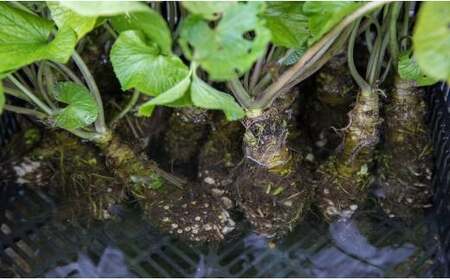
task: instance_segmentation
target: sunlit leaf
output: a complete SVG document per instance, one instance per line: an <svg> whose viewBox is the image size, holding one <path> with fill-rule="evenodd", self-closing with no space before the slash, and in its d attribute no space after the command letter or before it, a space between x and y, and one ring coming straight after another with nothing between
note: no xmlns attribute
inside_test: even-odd
<svg viewBox="0 0 450 280"><path fill-rule="evenodd" d="M308 16L309 20L309 28L311 33L311 37L308 41L309 45L311 45L318 40L329 31L337 24L346 16L361 6L361 2L339 1L307 1L303 6L303 12Z"/></svg>
<svg viewBox="0 0 450 280"><path fill-rule="evenodd" d="M3 110L5 103L5 97L3 89L3 86L1 80L0 81L0 115L3 111Z"/></svg>

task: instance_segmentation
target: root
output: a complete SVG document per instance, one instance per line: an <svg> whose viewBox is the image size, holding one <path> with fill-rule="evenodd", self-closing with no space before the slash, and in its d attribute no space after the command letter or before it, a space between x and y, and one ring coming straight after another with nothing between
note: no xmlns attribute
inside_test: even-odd
<svg viewBox="0 0 450 280"><path fill-rule="evenodd" d="M343 147L341 151L338 151L337 155L329 158L318 170L316 176L316 183L318 187L319 195L319 206L323 215L327 220L331 220L335 217L350 218L366 197L368 186L372 183L371 170L375 148L379 141L379 126L381 122L379 115L378 95L373 92L366 92L362 91L358 96L355 106L349 114L350 123L344 132Z"/></svg>
<svg viewBox="0 0 450 280"><path fill-rule="evenodd" d="M215 241L222 240L225 234L234 229L234 223L222 201L217 199L206 190L194 184L177 179L158 168L157 164L146 158L144 154L139 155L128 145L122 142L118 136L113 135L109 141L98 144L105 156L107 164L117 178L121 179L125 188L139 203L144 210L144 218L161 230L175 235L182 239L194 241ZM177 184L177 182L183 182L183 185Z"/></svg>
<svg viewBox="0 0 450 280"><path fill-rule="evenodd" d="M235 196L248 221L252 224L256 232L269 238L279 238L283 236L293 229L298 222L300 222L309 208L313 193L310 182L308 182L310 175L303 167L300 161L295 160L296 164L292 167L296 171L284 176L275 173L271 173L255 164L248 162L242 167L240 174L236 181L236 192Z"/></svg>
<svg viewBox="0 0 450 280"><path fill-rule="evenodd" d="M142 205L146 219L161 230L174 235L181 239L200 242L211 242L223 240L224 236L235 229L235 223L231 218L222 201L214 197L205 189L201 186L197 185L191 185L184 190L161 190L157 199L155 199L148 189L140 191L139 198L139 203Z"/></svg>
<svg viewBox="0 0 450 280"><path fill-rule="evenodd" d="M295 98L294 94L288 95L288 94L276 101L271 108L255 118L248 118L244 120L244 126L246 130L244 135L243 144L244 156L264 168L273 171L285 169L291 161L291 156L287 147L288 129L288 120L292 119L292 116L289 116L288 108L292 105Z"/></svg>
<svg viewBox="0 0 450 280"><path fill-rule="evenodd" d="M301 220L309 205L312 189L307 181L309 175L308 171L303 165L303 157L292 153L288 148L289 130L294 130L294 112L292 108L295 98L295 94L288 94L276 100L271 108L259 116L244 120L244 126L246 130L243 141L243 148L245 160L239 171L235 184L236 190L235 198L241 208L245 213L246 218L252 225L256 232L270 238L279 238L288 232Z"/></svg>
<svg viewBox="0 0 450 280"><path fill-rule="evenodd" d="M423 90L416 87L414 82L406 81L396 77L393 91L390 95L390 99L386 110L385 141L379 162L380 168L378 172L378 184L381 188L379 198L380 205L388 216L392 218L401 218L407 221L420 214L422 209L430 206L431 192L431 177L432 161L431 148L424 119L426 109L423 99Z"/></svg>
<svg viewBox="0 0 450 280"><path fill-rule="evenodd" d="M350 114L350 123L344 134L343 151L338 155L337 169L340 174L349 177L360 171L363 166L367 164L370 164L373 159L373 153L379 141L379 126L381 122L379 114L379 106L378 95L373 92L361 92L358 97L355 106Z"/></svg>

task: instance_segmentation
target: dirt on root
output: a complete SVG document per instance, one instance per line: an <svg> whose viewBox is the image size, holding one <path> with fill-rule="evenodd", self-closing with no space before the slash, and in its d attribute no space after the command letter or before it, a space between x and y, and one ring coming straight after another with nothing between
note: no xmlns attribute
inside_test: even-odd
<svg viewBox="0 0 450 280"><path fill-rule="evenodd" d="M208 190L210 194L222 201L227 209L231 209L236 206L232 196L235 178L239 167L242 162L242 137L244 130L242 126L239 122L229 122L221 114L217 121L213 123L208 139L203 147L199 156L198 179L204 188Z"/></svg>
<svg viewBox="0 0 450 280"><path fill-rule="evenodd" d="M297 123L300 107L296 104L298 92L294 91L275 100L271 108L265 111L259 116L245 119L243 123L246 130L244 135L243 142L244 161L237 172L236 180L234 184L234 197L238 205L256 232L271 238L277 238L281 237L291 230L297 223L301 221L310 204L313 193L313 188L309 181L311 177L310 167L311 163L305 160L305 155L312 152L299 143L308 143Z"/></svg>
<svg viewBox="0 0 450 280"><path fill-rule="evenodd" d="M325 220L332 222L336 218L350 218L360 206L360 205L367 197L368 190L373 180L369 173L369 170L364 168L359 172L350 176L340 175L336 168L337 161L335 156L331 156L325 163L320 166L314 175L315 179L314 185L316 185L318 206Z"/></svg>
<svg viewBox="0 0 450 280"><path fill-rule="evenodd" d="M385 112L386 123L385 128L385 140L378 161L379 165L376 195L382 208L390 218L399 218L407 221L413 221L414 217L422 213L424 208L431 208L432 149L425 121L426 108L423 98L424 90L416 88L411 82L396 80L396 92L390 99Z"/></svg>
<svg viewBox="0 0 450 280"><path fill-rule="evenodd" d="M145 191L139 194L139 202L144 210L144 217L159 228L162 232L167 232L176 236L180 239L199 242L215 242L223 240L225 235L234 230L236 224L231 218L229 213L221 200L214 197L200 185L194 184L190 184L184 189L166 189L161 192L157 201L151 201L146 199L147 195ZM148 197L154 197L153 194Z"/></svg>
<svg viewBox="0 0 450 280"><path fill-rule="evenodd" d="M285 174L275 173L263 168L255 163L247 161L243 166L236 181L235 197L245 214L246 218L252 225L257 233L264 235L271 238L277 238L281 237L290 231L303 217L308 210L311 202L314 191L310 181L311 175L307 169L301 164L301 160L298 158L292 162L292 170Z"/></svg>

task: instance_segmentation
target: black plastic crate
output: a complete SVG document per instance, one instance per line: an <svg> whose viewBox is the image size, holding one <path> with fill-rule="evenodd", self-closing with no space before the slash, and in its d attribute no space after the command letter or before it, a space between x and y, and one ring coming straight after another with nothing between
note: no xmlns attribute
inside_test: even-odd
<svg viewBox="0 0 450 280"><path fill-rule="evenodd" d="M89 226L71 223L64 223L51 218L59 206L52 197L44 193L13 185L0 186L0 276L92 276L189 277L272 277L353 276L397 276L410 277L449 276L450 226L449 192L450 180L450 100L448 87L441 86L428 90L429 111L428 118L435 155L434 190L434 206L431 212L409 230L389 220L382 219L378 212L362 217L358 226L367 228L371 235L366 238L356 232L352 224L335 223L330 226L311 215L283 240L275 245L249 231L244 231L219 245L209 246L193 246L161 234L142 221L134 210L126 210L121 221L98 222ZM2 114L0 126L0 142L3 146L19 127L13 116L9 114ZM352 238L350 244L343 239L342 230Z"/></svg>
<svg viewBox="0 0 450 280"><path fill-rule="evenodd" d="M440 260L446 277L450 276L450 184L450 89L445 83L429 90L429 116L428 121L430 125L431 135L431 140L433 143L435 168L433 176L433 186L434 190L433 203L434 204L433 211L440 241L440 251L441 249Z"/></svg>

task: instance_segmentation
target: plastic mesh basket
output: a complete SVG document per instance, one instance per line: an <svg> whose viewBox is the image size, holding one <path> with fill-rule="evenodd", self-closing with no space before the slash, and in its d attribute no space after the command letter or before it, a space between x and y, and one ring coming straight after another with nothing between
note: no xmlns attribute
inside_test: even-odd
<svg viewBox="0 0 450 280"><path fill-rule="evenodd" d="M136 209L125 210L123 220L100 222L89 225L59 222L51 217L59 206L51 196L14 185L0 186L0 276L92 276L191 277L295 277L326 276L404 276L448 276L448 261L450 248L449 189L450 139L449 95L447 88L439 87L430 91L429 100L430 108L429 119L436 160L436 169L434 175L434 209L413 227L408 229L382 217L379 213L374 212L359 218L358 228L364 229L364 238L356 232L353 224L336 224L329 226L312 215L275 246L249 231L243 230L222 244L203 246L195 246L181 242L169 236L162 235L140 219ZM19 127L11 115L3 114L0 126L0 142L3 146ZM350 236L351 243L344 241L346 235Z"/></svg>
<svg viewBox="0 0 450 280"><path fill-rule="evenodd" d="M433 177L434 197L433 196L434 208L434 212L436 223L438 229L441 247L440 246L441 254L440 255L445 277L450 275L450 201L450 89L447 85L443 84L432 89L429 96L429 102L430 106L429 113L429 123L431 127L431 139L434 149L435 169Z"/></svg>

